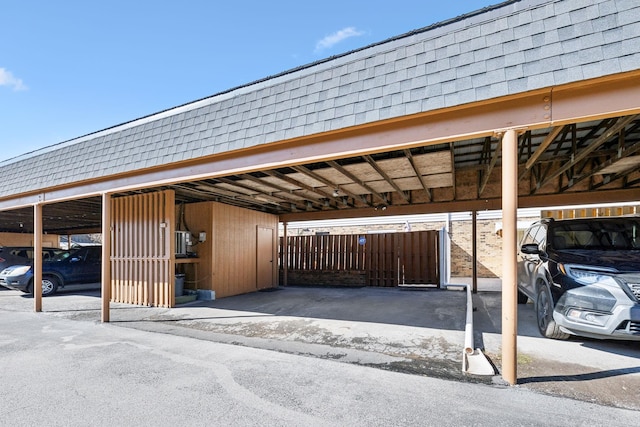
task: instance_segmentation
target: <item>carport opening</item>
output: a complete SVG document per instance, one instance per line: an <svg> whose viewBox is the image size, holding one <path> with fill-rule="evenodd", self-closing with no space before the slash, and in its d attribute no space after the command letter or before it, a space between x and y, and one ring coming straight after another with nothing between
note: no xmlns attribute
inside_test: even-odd
<svg viewBox="0 0 640 427"><path fill-rule="evenodd" d="M42 247L43 274L42 289L45 296L57 294L64 295L58 291L98 290L98 297L100 288L100 246L102 239L100 232L101 218L101 203L99 197L51 204L42 207L42 237L40 243ZM16 247L29 248L29 256L21 260L13 259L13 266L5 265L12 268L11 273L3 273L0 282L14 289L33 294L34 273L33 269L35 240L34 229L35 216L33 207L1 212L0 246L5 248ZM66 274L63 269L72 264L77 274ZM23 265L29 269L16 268L17 265ZM90 247L94 249L82 249Z"/></svg>

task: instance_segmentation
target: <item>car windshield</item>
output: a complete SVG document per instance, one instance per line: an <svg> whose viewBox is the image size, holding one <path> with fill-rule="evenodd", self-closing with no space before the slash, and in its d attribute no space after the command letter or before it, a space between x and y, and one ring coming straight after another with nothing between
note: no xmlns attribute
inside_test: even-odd
<svg viewBox="0 0 640 427"><path fill-rule="evenodd" d="M59 262L64 260L68 258L78 251L65 251L58 253L54 256L44 261L51 262Z"/></svg>
<svg viewBox="0 0 640 427"><path fill-rule="evenodd" d="M569 249L592 250L640 250L640 218L599 218L582 220L560 221L553 223L550 230L550 243L551 247L558 250Z"/></svg>

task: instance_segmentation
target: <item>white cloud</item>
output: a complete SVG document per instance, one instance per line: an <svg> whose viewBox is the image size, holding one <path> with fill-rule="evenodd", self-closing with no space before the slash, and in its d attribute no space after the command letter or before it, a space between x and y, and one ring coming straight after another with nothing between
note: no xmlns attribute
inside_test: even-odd
<svg viewBox="0 0 640 427"><path fill-rule="evenodd" d="M0 68L0 86L7 86L12 87L14 91L19 91L28 89L21 79L17 78L9 71L4 68Z"/></svg>
<svg viewBox="0 0 640 427"><path fill-rule="evenodd" d="M318 52L332 47L338 43L348 38L353 37L360 36L364 34L364 32L356 30L356 27L347 27L323 38L316 43L315 51Z"/></svg>

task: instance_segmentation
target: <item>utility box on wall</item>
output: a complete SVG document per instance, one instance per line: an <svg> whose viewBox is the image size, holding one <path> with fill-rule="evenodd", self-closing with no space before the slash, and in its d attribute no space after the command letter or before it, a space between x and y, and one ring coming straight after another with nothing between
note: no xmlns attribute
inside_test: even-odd
<svg viewBox="0 0 640 427"><path fill-rule="evenodd" d="M187 231L175 231L175 257L187 257L192 245L191 233Z"/></svg>

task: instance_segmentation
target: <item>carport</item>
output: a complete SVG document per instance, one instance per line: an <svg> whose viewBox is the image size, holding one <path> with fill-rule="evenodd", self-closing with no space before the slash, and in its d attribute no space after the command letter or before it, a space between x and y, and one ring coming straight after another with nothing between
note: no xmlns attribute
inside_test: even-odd
<svg viewBox="0 0 640 427"><path fill-rule="evenodd" d="M507 2L213 96L72 140L2 163L7 178L0 188L0 232L33 232L36 284L41 276L42 233L101 230L103 238L103 321L109 321L109 304L118 288L114 280L130 279L131 269L114 267L132 260L115 251L136 241L160 243L159 249L142 261L155 267L138 269L141 281L163 282L161 304L173 306L171 270L175 267L173 232L177 230L176 205L231 206L286 222L316 219L503 209L503 377L513 385L516 381L516 208L637 200L640 193L640 117L640 56L636 48L640 39L640 9L614 2L508 1ZM119 244L113 232L134 225ZM35 311L43 309L40 291L35 287Z"/></svg>

